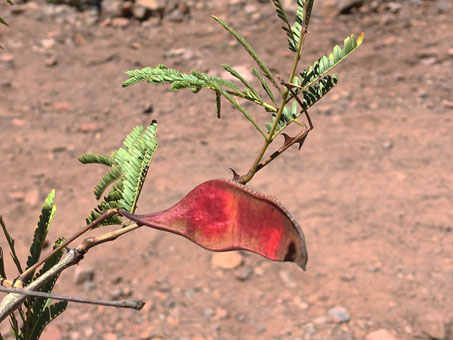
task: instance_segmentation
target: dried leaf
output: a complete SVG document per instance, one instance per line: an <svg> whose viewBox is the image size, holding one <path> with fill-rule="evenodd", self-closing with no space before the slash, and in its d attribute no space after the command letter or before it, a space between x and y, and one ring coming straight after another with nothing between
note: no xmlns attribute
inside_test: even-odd
<svg viewBox="0 0 453 340"><path fill-rule="evenodd" d="M181 235L207 249L217 251L237 250L241 249L254 252L274 261L292 261L305 269L307 261L307 254L303 232L297 223L280 203L275 199L256 192L243 185L227 180L211 180L199 185L174 206L164 211L142 215L135 215L125 211L121 211L122 215L139 224Z"/></svg>

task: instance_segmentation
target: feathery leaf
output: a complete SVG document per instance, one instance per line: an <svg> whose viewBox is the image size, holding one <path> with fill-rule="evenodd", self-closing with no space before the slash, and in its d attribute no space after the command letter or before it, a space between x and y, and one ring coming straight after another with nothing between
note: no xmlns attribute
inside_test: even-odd
<svg viewBox="0 0 453 340"><path fill-rule="evenodd" d="M252 68L252 71L257 78L260 82L263 88L268 96L274 104L274 105L278 106L277 102L274 95L273 94L267 83L259 71L258 69Z"/></svg>
<svg viewBox="0 0 453 340"><path fill-rule="evenodd" d="M313 86L309 86L308 91L303 91L303 98L300 99L304 107L299 107L296 102L293 102L291 110L286 106L283 111L275 132L273 138L279 134L285 128L305 111L306 111L311 107L330 91L338 82L338 77L335 73L333 76L328 75L322 78L318 83ZM276 116L274 113L272 116L272 122L267 122L266 125L267 131L269 132L272 125L275 120Z"/></svg>
<svg viewBox="0 0 453 340"><path fill-rule="evenodd" d="M262 70L267 78L268 78L277 89L280 89L272 74L268 66L264 62L256 53L249 43L224 21L216 16L212 16L215 20L235 37L238 42L242 45L249 54L252 57Z"/></svg>
<svg viewBox="0 0 453 340"><path fill-rule="evenodd" d="M273 3L276 8L276 11L279 18L284 22L285 26L282 26L282 28L286 33L288 37L289 44L294 46L296 45L294 36L291 27L291 25L282 4L280 0L272 0Z"/></svg>
<svg viewBox="0 0 453 340"><path fill-rule="evenodd" d="M94 193L97 200L99 200L107 187L111 184L117 180L122 176L122 172L121 169L114 167L116 168L113 168L105 174L104 175L94 189Z"/></svg>
<svg viewBox="0 0 453 340"><path fill-rule="evenodd" d="M15 241L10 235L7 230L6 226L3 220L2 216L0 216L0 224L3 230L6 239L10 249L10 254L20 274L21 273L23 272L20 262L19 258L17 256L15 249Z"/></svg>
<svg viewBox="0 0 453 340"><path fill-rule="evenodd" d="M42 211L37 225L35 229L34 236L30 250L30 254L27 261L27 268L29 268L36 263L37 263L40 257L44 242L56 212L56 206L54 205L55 199L55 190L52 190L47 197L42 208ZM30 275L26 281L28 282L31 281L33 275Z"/></svg>
<svg viewBox="0 0 453 340"><path fill-rule="evenodd" d="M79 156L78 159L82 164L92 164L90 163L103 164L108 166L112 166L112 161L106 156L101 154L93 153L86 153Z"/></svg>
<svg viewBox="0 0 453 340"><path fill-rule="evenodd" d="M297 87L296 92L300 92L300 90L304 90L308 88L344 60L358 48L361 44L364 38L364 33L361 33L357 38L353 35L352 35L344 40L344 48L339 47L338 45L334 47L333 52L328 55L330 56L323 56L311 66L310 66L308 70L304 70L300 75L300 79L297 80L299 83Z"/></svg>

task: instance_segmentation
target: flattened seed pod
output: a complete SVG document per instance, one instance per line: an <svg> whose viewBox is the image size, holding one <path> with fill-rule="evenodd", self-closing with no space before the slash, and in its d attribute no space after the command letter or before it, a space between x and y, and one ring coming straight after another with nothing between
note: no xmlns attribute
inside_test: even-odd
<svg viewBox="0 0 453 340"><path fill-rule="evenodd" d="M232 181L218 179L205 182L196 187L174 206L164 211L141 215L135 215L122 210L120 214L139 224L181 235L196 243L200 246L213 251L245 250L257 253L271 260L278 261L293 261L305 270L307 259L307 253L304 236L300 227L279 201L273 198L256 192L245 186Z"/></svg>

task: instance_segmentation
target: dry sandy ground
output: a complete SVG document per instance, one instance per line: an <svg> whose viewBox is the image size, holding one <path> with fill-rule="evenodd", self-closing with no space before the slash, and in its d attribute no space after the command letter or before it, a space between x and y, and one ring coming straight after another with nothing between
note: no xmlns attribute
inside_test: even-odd
<svg viewBox="0 0 453 340"><path fill-rule="evenodd" d="M331 18L317 17L313 19L304 65L319 57L352 33L366 32L365 44L339 69L340 83L312 112L315 128L300 153L295 147L262 171L249 183L253 188L279 198L300 223L306 235L310 259L306 273L293 264L272 263L254 254L241 253L241 266L224 270L211 264L212 254L177 236L143 228L89 253L77 270L95 270L94 279L78 286L74 280L74 267L63 274L55 290L59 293L101 298L142 299L148 302L143 312L128 311L72 304L51 326L43 339L207 339L364 339L420 339L447 336L443 323L453 319L453 92L452 10L440 14L429 0L420 6L405 4L398 12L364 13ZM75 158L85 151L111 153L134 126L159 121L159 147L146 182L139 211L149 212L169 207L199 183L212 178L231 178L230 167L244 174L260 148L260 138L244 118L225 103L223 119L215 119L215 101L211 93L171 92L163 87L142 84L122 90L126 70L163 63L186 71L197 69L220 75L221 64L254 66L242 49L208 16L212 13L223 17L247 37L275 72L285 77L292 59L271 4L254 2L247 10L227 2L212 1L193 7L190 19L180 23L165 21L147 26L132 22L125 28L86 23L90 16L69 11L53 13L50 7L32 6L16 16L6 15L12 29L0 28L0 40L6 48L0 51L0 96L1 152L0 211L16 241L20 257L25 258L42 201L52 188L56 188L58 212L49 237L68 236L82 226L95 201L91 191L104 169L80 165ZM349 313L348 323L329 319L328 310L338 305ZM390 333L373 338L369 334L384 328ZM189 47L182 56L164 52ZM249 108L263 122L266 114ZM9 276L15 276L12 264L8 263ZM0 327L5 336L7 322ZM152 105L153 113L143 113Z"/></svg>

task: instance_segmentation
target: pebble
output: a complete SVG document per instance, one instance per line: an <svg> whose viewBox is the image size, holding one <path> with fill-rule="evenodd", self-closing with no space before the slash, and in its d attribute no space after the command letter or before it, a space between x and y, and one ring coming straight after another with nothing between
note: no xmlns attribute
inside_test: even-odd
<svg viewBox="0 0 453 340"><path fill-rule="evenodd" d="M211 258L211 263L214 267L218 267L226 269L232 269L238 267L242 262L242 257L240 253L236 251L231 251L227 252L218 252L213 254Z"/></svg>
<svg viewBox="0 0 453 340"><path fill-rule="evenodd" d="M74 282L77 284L81 284L87 281L93 281L95 276L95 272L94 267L88 266L90 265L79 264L76 268L74 272Z"/></svg>
<svg viewBox="0 0 453 340"><path fill-rule="evenodd" d="M384 329L380 329L367 334L367 335L365 339L368 340L396 340L396 339L388 330Z"/></svg>
<svg viewBox="0 0 453 340"><path fill-rule="evenodd" d="M136 3L137 4L141 6L145 7L152 11L164 11L166 7L166 0L137 0Z"/></svg>
<svg viewBox="0 0 453 340"><path fill-rule="evenodd" d="M14 64L14 59L13 55L9 54L4 54L0 56L0 61L8 65L9 66L13 66Z"/></svg>
<svg viewBox="0 0 453 340"><path fill-rule="evenodd" d="M453 109L453 100L443 100L442 103L443 107L446 109Z"/></svg>
<svg viewBox="0 0 453 340"><path fill-rule="evenodd" d="M209 307L203 310L203 314L206 319L210 319L215 313L214 309Z"/></svg>
<svg viewBox="0 0 453 340"><path fill-rule="evenodd" d="M180 58L186 60L190 60L198 58L198 56L193 49L189 48L173 48L163 54L164 58Z"/></svg>
<svg viewBox="0 0 453 340"><path fill-rule="evenodd" d="M242 266L237 270L235 272L235 276L237 280L241 281L245 281L251 277L252 272L251 268L246 266Z"/></svg>
<svg viewBox="0 0 453 340"><path fill-rule="evenodd" d="M44 62L46 67L52 67L58 65L58 61L56 57L54 56L50 56L46 58Z"/></svg>
<svg viewBox="0 0 453 340"><path fill-rule="evenodd" d="M331 321L337 323L345 323L350 321L350 316L348 311L343 307L334 307L328 310L328 316L330 320Z"/></svg>
<svg viewBox="0 0 453 340"><path fill-rule="evenodd" d="M104 334L104 340L117 340L117 335L114 333L110 333L112 332Z"/></svg>
<svg viewBox="0 0 453 340"><path fill-rule="evenodd" d="M52 109L55 111L60 112L68 112L73 111L74 108L73 107L70 103L64 101L62 102L57 102L52 105Z"/></svg>
<svg viewBox="0 0 453 340"><path fill-rule="evenodd" d="M92 122L91 123L87 123L83 124L79 127L79 131L85 133L93 133L98 132L102 130L102 127L100 123Z"/></svg>
<svg viewBox="0 0 453 340"><path fill-rule="evenodd" d="M38 42L40 46L46 49L49 49L55 46L56 42L55 39L51 38L44 38L46 39L42 39Z"/></svg>
<svg viewBox="0 0 453 340"><path fill-rule="evenodd" d="M386 140L388 141L384 141L382 144L382 147L386 150L390 150L392 149L394 145L392 141L390 140Z"/></svg>
<svg viewBox="0 0 453 340"><path fill-rule="evenodd" d="M125 28L130 25L130 21L128 18L120 17L116 17L111 20L111 24L113 27L120 28Z"/></svg>
<svg viewBox="0 0 453 340"><path fill-rule="evenodd" d="M420 328L432 338L439 339L443 339L445 332L445 328L444 319L442 314L436 311L432 311L421 315L418 318Z"/></svg>
<svg viewBox="0 0 453 340"><path fill-rule="evenodd" d="M215 319L219 320L220 319L225 319L229 317L229 315L228 311L222 308L216 308Z"/></svg>
<svg viewBox="0 0 453 340"><path fill-rule="evenodd" d="M334 340L354 340L355 338L353 334L349 332L345 331L347 332L343 332L335 336Z"/></svg>
<svg viewBox="0 0 453 340"><path fill-rule="evenodd" d="M291 276L291 273L285 270L280 270L279 272L279 276L281 280L288 288L292 288L296 287L296 283L294 281Z"/></svg>

